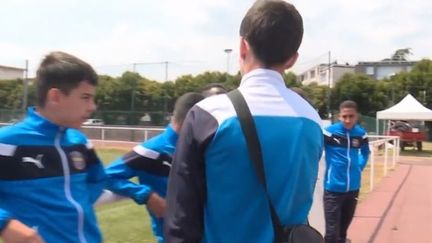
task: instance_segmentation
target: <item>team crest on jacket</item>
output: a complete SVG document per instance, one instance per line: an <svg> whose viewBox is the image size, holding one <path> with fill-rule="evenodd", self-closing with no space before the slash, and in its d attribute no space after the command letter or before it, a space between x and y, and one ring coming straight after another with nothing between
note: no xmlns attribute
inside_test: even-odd
<svg viewBox="0 0 432 243"><path fill-rule="evenodd" d="M69 154L73 165L77 170L82 170L86 168L86 162L84 157L82 153L77 151L74 151Z"/></svg>
<svg viewBox="0 0 432 243"><path fill-rule="evenodd" d="M352 146L355 147L359 147L360 143L359 139L353 139L352 142Z"/></svg>

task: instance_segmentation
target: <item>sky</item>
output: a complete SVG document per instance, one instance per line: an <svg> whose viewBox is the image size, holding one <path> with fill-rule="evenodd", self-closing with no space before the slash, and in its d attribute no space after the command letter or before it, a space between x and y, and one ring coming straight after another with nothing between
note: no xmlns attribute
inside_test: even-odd
<svg viewBox="0 0 432 243"><path fill-rule="evenodd" d="M157 81L172 80L181 75L190 74L196 75L205 71L228 71L233 74L238 71L239 26L242 18L254 1L250 0L128 0L116 1L94 0L2 0L0 4L0 65L25 67L25 60L29 60L29 75L33 77L41 58L51 51L66 51L90 63L99 74L118 76L127 71L137 71L143 76ZM396 1L392 0L291 0L303 17L305 31L303 41L299 51L300 57L292 71L298 73L316 64L328 62L329 51L333 62L354 64L360 61L376 61L389 57L398 48L411 48L413 55L409 56L410 61L432 57L432 1L426 0ZM228 55L224 49L233 49Z"/></svg>

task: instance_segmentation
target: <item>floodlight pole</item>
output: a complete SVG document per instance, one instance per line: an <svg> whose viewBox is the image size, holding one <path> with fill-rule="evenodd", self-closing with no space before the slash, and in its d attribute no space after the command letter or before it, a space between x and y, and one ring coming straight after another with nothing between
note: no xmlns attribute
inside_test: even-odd
<svg viewBox="0 0 432 243"><path fill-rule="evenodd" d="M224 51L227 55L226 66L226 72L228 75L229 71L229 66L230 58L230 54L232 51L232 49L231 49L227 48L229 49L224 49Z"/></svg>

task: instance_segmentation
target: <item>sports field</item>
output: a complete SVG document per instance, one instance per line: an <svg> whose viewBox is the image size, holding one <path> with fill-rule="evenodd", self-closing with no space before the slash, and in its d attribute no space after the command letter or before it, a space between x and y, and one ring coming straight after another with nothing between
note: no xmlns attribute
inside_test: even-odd
<svg viewBox="0 0 432 243"><path fill-rule="evenodd" d="M101 206L97 208L97 216L104 238L104 242L109 243L124 243L147 242L156 242L152 234L151 223L146 210L144 206L140 206L129 200L125 200L115 203ZM111 149L98 149L98 155L106 165L107 164L112 161L125 152L125 150Z"/></svg>

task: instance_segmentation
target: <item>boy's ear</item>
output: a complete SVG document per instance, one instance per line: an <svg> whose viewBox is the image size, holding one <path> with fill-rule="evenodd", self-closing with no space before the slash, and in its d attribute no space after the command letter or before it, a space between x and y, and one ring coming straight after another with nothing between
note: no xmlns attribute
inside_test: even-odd
<svg viewBox="0 0 432 243"><path fill-rule="evenodd" d="M63 93L57 88L52 88L48 90L47 95L46 103L49 104L58 104L60 101L62 97Z"/></svg>
<svg viewBox="0 0 432 243"><path fill-rule="evenodd" d="M297 60L299 55L297 51L296 53L287 60L284 65L285 70L290 68L295 64Z"/></svg>
<svg viewBox="0 0 432 243"><path fill-rule="evenodd" d="M173 129L176 133L179 133L181 128L181 124L178 123L180 122L177 122L172 116L171 120L171 124Z"/></svg>
<svg viewBox="0 0 432 243"><path fill-rule="evenodd" d="M245 59L247 54L248 54L250 48L248 43L246 39L244 37L240 37L240 57L243 61Z"/></svg>

